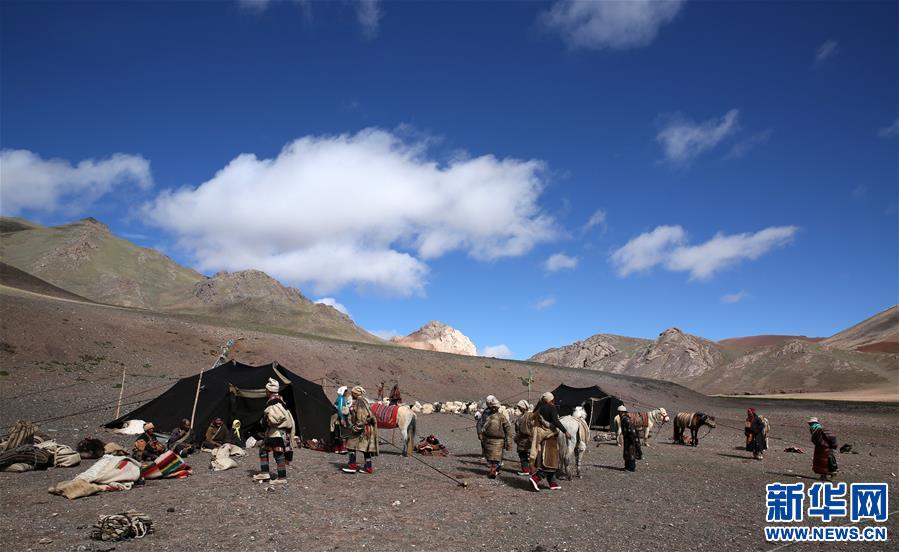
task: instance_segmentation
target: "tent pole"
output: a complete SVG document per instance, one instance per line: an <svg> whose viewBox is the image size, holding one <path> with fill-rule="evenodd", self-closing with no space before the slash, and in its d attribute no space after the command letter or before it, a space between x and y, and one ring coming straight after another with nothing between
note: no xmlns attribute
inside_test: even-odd
<svg viewBox="0 0 899 552"><path fill-rule="evenodd" d="M195 415L199 397L204 369L201 365L201 370L199 376L190 421L191 429L193 429L195 420ZM230 350L234 343L234 339L229 339L225 346L222 349L221 353L212 366L211 369L213 369L226 361Z"/></svg>
<svg viewBox="0 0 899 552"><path fill-rule="evenodd" d="M120 388L120 392L117 403L114 419L118 419L120 415L120 411L123 395L125 385L126 369L126 365L123 364L122 377Z"/></svg>

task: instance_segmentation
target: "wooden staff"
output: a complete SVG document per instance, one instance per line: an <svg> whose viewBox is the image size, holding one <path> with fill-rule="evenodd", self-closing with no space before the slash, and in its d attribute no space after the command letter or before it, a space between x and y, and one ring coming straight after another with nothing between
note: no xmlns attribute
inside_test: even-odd
<svg viewBox="0 0 899 552"><path fill-rule="evenodd" d="M120 410L122 402L125 383L126 371L126 367L123 363L122 380L120 387L120 393L118 399L117 405L114 418L118 419L120 415Z"/></svg>

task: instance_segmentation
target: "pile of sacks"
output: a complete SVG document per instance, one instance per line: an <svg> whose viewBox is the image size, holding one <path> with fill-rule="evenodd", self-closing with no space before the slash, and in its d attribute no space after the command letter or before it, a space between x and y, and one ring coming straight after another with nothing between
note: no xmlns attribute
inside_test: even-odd
<svg viewBox="0 0 899 552"><path fill-rule="evenodd" d="M19 473L36 470L45 470L52 467L70 467L77 466L81 460L80 455L72 448L49 439L46 435L38 434L35 427L32 423L24 421L17 421L10 434L0 445L0 471Z"/></svg>
<svg viewBox="0 0 899 552"><path fill-rule="evenodd" d="M468 414L473 415L477 418L479 414L487 405L483 402L476 402L452 401L429 403L421 403L417 401L411 406L411 410L416 413L425 414L437 413ZM526 411L521 407L526 406L527 411L533 410L533 404L521 400L520 403L515 405L502 405L499 410L507 419L512 420L522 415Z"/></svg>

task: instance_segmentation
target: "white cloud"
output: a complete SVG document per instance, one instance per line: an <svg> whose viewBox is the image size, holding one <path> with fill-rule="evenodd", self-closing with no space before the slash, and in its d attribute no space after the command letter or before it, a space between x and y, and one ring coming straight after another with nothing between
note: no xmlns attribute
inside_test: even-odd
<svg viewBox="0 0 899 552"><path fill-rule="evenodd" d="M143 190L153 185L149 161L138 155L117 153L103 160L85 159L75 165L64 159L44 159L29 150L0 150L0 211L7 214L18 214L24 210L32 210L47 213L58 211L74 214L81 212L98 199L120 185L132 184Z"/></svg>
<svg viewBox="0 0 899 552"><path fill-rule="evenodd" d="M661 26L673 20L683 6L683 0L657 1L639 0L613 1L558 0L549 11L542 14L541 21L547 29L560 33L570 48L605 49L623 49L647 46L654 40Z"/></svg>
<svg viewBox="0 0 899 552"><path fill-rule="evenodd" d="M369 129L351 135L303 137L287 145L274 159L260 159L251 154L240 154L209 180L196 187L164 192L142 209L149 222L176 234L179 246L192 255L201 271L261 269L286 282L313 284L316 294L327 295L347 285L370 287L398 295L422 294L428 269L425 261L459 250L480 261L522 255L540 243L554 239L558 233L555 221L541 210L538 201L543 189L543 163L537 160L499 159L491 155L455 159L443 165L427 156L427 138L407 141L385 130Z"/></svg>
<svg viewBox="0 0 899 552"><path fill-rule="evenodd" d="M587 232L593 228L599 226L604 234L607 228L607 216L606 212L602 209L597 209L591 216L587 223L583 226L583 232Z"/></svg>
<svg viewBox="0 0 899 552"><path fill-rule="evenodd" d="M732 304L737 303L749 297L749 294L745 291L741 291L734 293L725 295L721 297L721 302L727 304Z"/></svg>
<svg viewBox="0 0 899 552"><path fill-rule="evenodd" d="M564 269L573 269L577 267L579 261L577 257L569 256L561 253L557 253L552 255L544 262L544 269L550 272L555 272Z"/></svg>
<svg viewBox="0 0 899 552"><path fill-rule="evenodd" d="M536 302L533 306L534 309L539 310L544 310L556 304L556 300L554 297L550 296L541 299Z"/></svg>
<svg viewBox="0 0 899 552"><path fill-rule="evenodd" d="M741 158L757 146L767 143L770 139L773 133L773 129L767 129L763 131L755 133L748 137L737 142L726 156L727 159L736 159Z"/></svg>
<svg viewBox="0 0 899 552"><path fill-rule="evenodd" d="M619 276L623 277L635 272L644 271L662 263L667 270L689 272L691 279L706 280L712 277L716 272L745 260L755 260L769 251L790 244L799 228L792 226L770 227L755 233L728 235L719 232L711 239L699 245L684 245L686 233L681 226L661 226L650 232L641 234L613 253L610 260L617 266Z"/></svg>
<svg viewBox="0 0 899 552"><path fill-rule="evenodd" d="M362 29L364 35L370 38L375 37L378 33L380 20L383 16L379 0L358 0L356 3L356 13L357 19Z"/></svg>
<svg viewBox="0 0 899 552"><path fill-rule="evenodd" d="M484 347L481 351L481 356L488 357L500 358L504 359L511 358L513 355L512 351L504 344L498 344L500 345L488 346Z"/></svg>
<svg viewBox="0 0 899 552"><path fill-rule="evenodd" d="M686 233L681 226L658 226L653 231L641 234L611 254L611 262L617 266L618 275L623 277L636 272L644 271L664 261L673 246L679 245L686 239Z"/></svg>
<svg viewBox="0 0 899 552"><path fill-rule="evenodd" d="M394 330L366 330L371 334L376 336L388 342L391 338L403 335Z"/></svg>
<svg viewBox="0 0 899 552"><path fill-rule="evenodd" d="M715 147L726 138L734 134L739 128L739 109L732 109L720 118L713 118L701 123L696 123L678 115L671 118L665 126L658 133L656 139L662 146L665 159L674 164L686 164L702 153Z"/></svg>
<svg viewBox="0 0 899 552"><path fill-rule="evenodd" d="M881 128L878 132L878 136L882 138L887 138L894 137L899 135L899 117L892 124L886 127Z"/></svg>
<svg viewBox="0 0 899 552"><path fill-rule="evenodd" d="M352 318L351 314L345 306L332 297L323 297L313 302L316 304L321 304L329 306L349 317Z"/></svg>
<svg viewBox="0 0 899 552"><path fill-rule="evenodd" d="M828 59L836 55L839 50L837 41L829 40L819 45L816 50L815 63L818 66Z"/></svg>

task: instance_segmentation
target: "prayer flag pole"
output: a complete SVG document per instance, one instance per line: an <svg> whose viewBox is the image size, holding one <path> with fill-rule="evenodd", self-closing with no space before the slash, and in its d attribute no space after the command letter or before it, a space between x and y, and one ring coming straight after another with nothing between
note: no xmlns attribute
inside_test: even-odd
<svg viewBox="0 0 899 552"><path fill-rule="evenodd" d="M211 368L213 369L226 361L231 348L234 346L234 339L229 339ZM195 415L199 397L204 369L201 367L196 390L195 399L193 405L192 412L190 420L191 428L193 428L195 420Z"/></svg>
<svg viewBox="0 0 899 552"><path fill-rule="evenodd" d="M123 363L122 380L120 387L120 393L119 395L114 418L118 419L120 415L120 409L122 401L125 384L126 370L126 365Z"/></svg>

